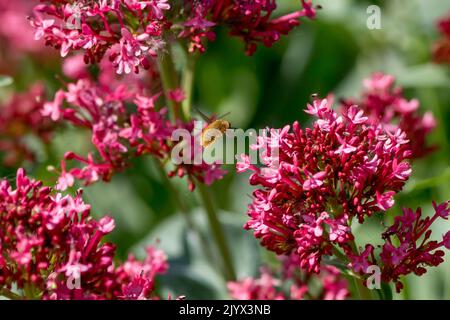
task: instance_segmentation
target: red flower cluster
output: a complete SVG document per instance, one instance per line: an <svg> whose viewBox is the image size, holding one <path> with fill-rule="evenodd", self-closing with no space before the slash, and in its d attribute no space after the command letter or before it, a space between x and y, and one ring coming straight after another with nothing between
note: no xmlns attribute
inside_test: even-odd
<svg viewBox="0 0 450 320"><path fill-rule="evenodd" d="M322 266L320 277L314 274L306 273L299 268L298 260L298 256L294 255L288 257L283 257L283 267L277 272L270 272L267 268L262 268L260 278L256 279L252 278L246 278L240 281L228 283L229 294L233 299L240 300L302 300L306 299L310 300L314 299L323 300L342 300L348 297L349 293L347 281L342 277L340 271L336 268L332 266ZM316 290L318 286L321 290ZM272 274L276 273L276 277Z"/></svg>
<svg viewBox="0 0 450 320"><path fill-rule="evenodd" d="M151 247L147 248L147 258L143 261L138 261L131 255L124 264L115 266L113 262L115 248L113 244L101 242L104 236L114 229L114 220L107 216L97 221L90 216L90 206L84 203L79 191L75 197L52 193L52 188L42 186L42 182L29 179L23 169L18 169L15 190L7 180L0 181L0 294L7 292L28 298L57 299L142 299L151 297L155 275L164 273L167 269L166 257L164 253Z"/></svg>
<svg viewBox="0 0 450 320"><path fill-rule="evenodd" d="M35 7L34 12L34 17L31 21L32 25L36 30L35 39L44 38L46 44L61 50L61 56L65 57L71 50L85 50L85 62L99 62L107 51L111 49L109 56L118 73L129 73L133 71L138 72L139 67L149 68L149 57L156 55L158 50L163 46L162 32L169 27L164 16L164 11L169 10L170 6L166 0L141 1L135 0L111 0L93 1L89 0L71 1L50 0Z"/></svg>
<svg viewBox="0 0 450 320"><path fill-rule="evenodd" d="M202 39L214 40L215 36L212 28L217 25L224 25L230 28L230 35L239 37L246 43L246 53L252 55L255 51L259 42L269 48L274 43L280 39L281 35L287 35L292 29L300 24L299 19L303 17L314 18L316 14L311 1L301 0L303 9L276 18L272 18L273 13L277 8L277 0L271 0L252 1L244 0L220 0L214 1L204 0L198 1L190 0L186 2L185 8L189 8L187 21L182 24L186 28L178 35L181 37L188 37L190 40L190 51L198 50L202 53L205 49Z"/></svg>
<svg viewBox="0 0 450 320"><path fill-rule="evenodd" d="M353 237L350 226L352 219L357 218L360 222L377 212L385 211L394 204L393 196L402 189L411 172L410 165L405 160L412 155L405 133L398 129L394 134L384 130L381 125L373 125L361 109L354 105L339 114L332 110L327 100L315 99L306 111L317 118L312 127L303 130L297 122L293 123L292 132L289 125L280 130L271 129L267 134L258 137L258 143L251 148L260 150L262 167L253 166L248 156L242 155L242 161L237 164L239 172L250 170L254 172L250 178L250 184L262 186L253 192L253 202L249 205L248 214L250 218L244 228L253 230L256 238L261 239L261 244L277 254L298 254L300 267L312 272L319 272L321 260L324 255L332 255L335 247L351 252Z"/></svg>
<svg viewBox="0 0 450 320"><path fill-rule="evenodd" d="M43 114L50 117L55 121L62 119L74 125L88 129L92 132L92 142L98 152L83 157L72 152L67 152L64 160L76 160L84 165L82 168L73 168L66 172L66 162L62 161L62 170L57 189L63 190L73 185L74 178L84 181L86 185L90 184L99 180L109 181L114 173L122 170L128 166L131 158L145 154L149 154L162 160L170 159L171 153L174 143L171 139L173 130L184 128L193 128L193 123L178 123L174 125L167 118L165 108L157 110L155 104L159 94L150 97L144 96L142 91L137 88L131 89L124 85L120 85L114 88L92 82L88 79L83 79L74 84L68 84L67 91L60 90L56 93L54 101L46 103L43 110ZM177 175L181 177L187 175L190 189L194 189L196 180L202 183L210 184L223 176L225 172L217 165L208 165L203 162L199 164L182 164L176 167L170 176Z"/></svg>
<svg viewBox="0 0 450 320"><path fill-rule="evenodd" d="M32 53L41 53L45 47L40 43L33 41L34 35L34 31L26 19L26 16L30 15L35 4L31 1L27 0L16 0L14 1L0 1L0 21L3 21L0 25L0 39L2 43L0 50L2 54L2 60L5 58L4 53L9 58L14 59L18 54L23 52ZM3 60L0 64L3 66Z"/></svg>
<svg viewBox="0 0 450 320"><path fill-rule="evenodd" d="M366 245L365 249L361 254L351 257L350 267L356 272L362 274L367 273L367 268L371 265L380 265L382 281L387 282L393 281L396 285L397 292L400 292L403 287L399 277L413 273L420 276L427 272L425 266L437 266L443 262L444 251L439 249L444 247L450 250L450 230L443 236L441 241L429 240L433 231L429 228L438 218L447 219L450 214L450 200L439 205L433 203L435 214L431 217L422 218L422 213L420 208L414 212L412 209L403 209L403 216L397 216L393 225L388 228L382 236L386 243L382 246L379 261L375 258L374 251L374 247L370 244Z"/></svg>
<svg viewBox="0 0 450 320"><path fill-rule="evenodd" d="M316 15L310 1L302 0L303 9L272 20L271 16L277 5L275 0L250 1L246 0L219 0L215 1L205 0L169 4L168 0L153 0L149 1L131 0L104 0L100 1L82 0L74 2L67 0L48 0L35 7L32 25L36 30L36 39L44 38L46 44L59 49L63 58L72 50L85 50L85 62L99 62L108 50L109 58L119 73L138 72L140 67L149 68L150 58L155 56L165 45L164 39L171 39L164 33L180 38L188 38L190 42L190 51L204 51L203 39L215 40L213 27L220 24L229 26L232 35L240 37L245 41L248 55L256 50L256 42L270 46L279 39L281 35L288 33L300 23L298 19L304 16L312 18Z"/></svg>
<svg viewBox="0 0 450 320"><path fill-rule="evenodd" d="M440 32L442 34L442 38L435 44L433 51L434 59L437 63L441 63L450 64L450 13L448 16L439 20L437 25Z"/></svg>
<svg viewBox="0 0 450 320"><path fill-rule="evenodd" d="M2 157L2 161L4 165L12 167L19 165L25 160L32 161L36 160L34 152L30 149L24 139L29 135L36 137L45 143L49 142L54 125L52 122L45 118L40 114L44 101L44 89L42 85L38 84L30 88L27 92L14 94L7 102L0 106L0 150Z"/></svg>
<svg viewBox="0 0 450 320"><path fill-rule="evenodd" d="M402 88L395 86L395 79L393 76L381 73L375 73L369 78L364 80L364 89L361 99L355 101L354 99L343 100L342 104L344 109L356 104L360 107L369 118L370 122L375 125L382 124L385 130L394 133L400 128L405 133L414 158L419 158L431 152L434 148L426 146L426 136L436 127L436 122L431 112L426 112L423 116L418 113L419 103L418 99L407 100L403 95Z"/></svg>

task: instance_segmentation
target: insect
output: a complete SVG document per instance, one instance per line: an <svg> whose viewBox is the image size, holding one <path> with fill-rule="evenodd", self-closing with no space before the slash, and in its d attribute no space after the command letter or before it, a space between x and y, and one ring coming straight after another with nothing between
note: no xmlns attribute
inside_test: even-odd
<svg viewBox="0 0 450 320"><path fill-rule="evenodd" d="M231 122L221 119L229 114L229 112L217 118L218 119L211 118L202 113L200 110L196 109L196 110L208 125L202 130L201 137L201 145L205 148L212 144L226 132L226 130L231 128Z"/></svg>

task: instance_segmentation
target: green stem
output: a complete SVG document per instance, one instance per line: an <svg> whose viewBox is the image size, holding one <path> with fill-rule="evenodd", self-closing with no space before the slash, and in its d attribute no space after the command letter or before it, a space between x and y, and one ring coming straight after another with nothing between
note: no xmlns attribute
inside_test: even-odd
<svg viewBox="0 0 450 320"><path fill-rule="evenodd" d="M373 296L377 295L378 297L376 290L370 290L363 284L363 280L361 279L356 279L357 288L361 297L361 299L368 300L376 300L378 299Z"/></svg>
<svg viewBox="0 0 450 320"><path fill-rule="evenodd" d="M158 63L164 92L169 108L171 109L174 120L178 120L186 121L186 115L189 115L192 101L192 96L195 62L194 57L187 57L187 64L183 74L183 89L186 95L185 101L183 105L183 110L180 110L180 104L168 99L168 94L170 90L179 88L178 76L173 62L170 45L167 45L166 51L158 57ZM206 188L200 182L197 187L205 209L212 233L223 262L224 275L227 280L235 280L236 277L229 248L228 247L225 236L216 211Z"/></svg>
<svg viewBox="0 0 450 320"><path fill-rule="evenodd" d="M353 283L354 290L358 300L362 300L362 295L359 284L360 280L356 277L349 274L344 274L348 281ZM348 263L348 259L337 247L333 246L332 251L333 249L333 255L339 259L342 263L346 264Z"/></svg>
<svg viewBox="0 0 450 320"><path fill-rule="evenodd" d="M355 289L355 291L357 295L358 300L363 300L362 296L362 292L361 292L359 284L359 280L357 278L353 277L353 285Z"/></svg>
<svg viewBox="0 0 450 320"><path fill-rule="evenodd" d="M171 193L172 197L175 201L176 206L177 206L186 222L187 227L196 234L204 252L208 260L211 260L213 256L209 246L206 238L191 217L190 210L182 199L177 189L173 184L168 177L163 165L159 160L155 159L156 166L163 182L166 187Z"/></svg>
<svg viewBox="0 0 450 320"><path fill-rule="evenodd" d="M364 279L349 275L352 279L354 288L357 295L358 299L371 300L375 299L375 295L376 293L378 298L377 290L369 290L363 283ZM333 254L343 262L348 264L348 258L337 248L333 246ZM355 253L359 255L358 250L354 240L349 243ZM371 292L371 291L375 291L376 292Z"/></svg>
<svg viewBox="0 0 450 320"><path fill-rule="evenodd" d="M185 68L183 72L181 83L183 90L186 96L182 104L182 111L184 115L187 119L190 119L192 100L193 89L196 59L197 58L195 54L187 54L186 60L186 64Z"/></svg>
<svg viewBox="0 0 450 320"><path fill-rule="evenodd" d="M334 245L332 249L333 251L333 253L336 257L340 259L342 263L347 263L348 261L347 257L336 247Z"/></svg>
<svg viewBox="0 0 450 320"><path fill-rule="evenodd" d="M51 141L44 143L44 148L46 153L47 159L47 163L50 165L55 165L55 166L59 165L57 158L54 151L53 146Z"/></svg>
<svg viewBox="0 0 450 320"><path fill-rule="evenodd" d="M34 285L31 283L29 283L24 285L24 291L26 298L26 299L31 300L36 300L38 298L35 294L35 292Z"/></svg>
<svg viewBox="0 0 450 320"><path fill-rule="evenodd" d="M3 296L11 300L21 300L22 298L21 296L13 292L6 288L1 288L0 291L0 296Z"/></svg>
<svg viewBox="0 0 450 320"><path fill-rule="evenodd" d="M174 121L175 120L179 119L185 122L185 118L180 108L180 104L168 98L170 91L179 88L179 82L177 74L173 60L171 48L169 44L167 44L166 50L158 56L158 66L162 83L164 94L166 98L166 101L171 111L172 116Z"/></svg>
<svg viewBox="0 0 450 320"><path fill-rule="evenodd" d="M356 279L356 285L357 289L359 292L360 298L366 300L374 300L378 299L378 294L377 296L376 290L370 290L363 284L364 279ZM356 254L359 254L359 251L354 240L353 240L349 243L353 250Z"/></svg>
<svg viewBox="0 0 450 320"><path fill-rule="evenodd" d="M226 280L230 281L236 279L236 275L230 252L222 226L219 220L217 211L216 211L212 200L208 191L204 185L198 182L197 188L205 209L209 223L211 228L212 234L215 240L223 262L223 267L225 275Z"/></svg>

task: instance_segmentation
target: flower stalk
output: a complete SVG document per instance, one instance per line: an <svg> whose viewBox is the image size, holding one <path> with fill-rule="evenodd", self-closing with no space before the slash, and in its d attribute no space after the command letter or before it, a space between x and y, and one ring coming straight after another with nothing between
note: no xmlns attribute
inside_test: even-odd
<svg viewBox="0 0 450 320"><path fill-rule="evenodd" d="M0 296L6 297L7 298L11 300L21 300L22 298L21 296L13 292L6 288L0 288Z"/></svg>
<svg viewBox="0 0 450 320"><path fill-rule="evenodd" d="M212 234L216 242L216 244L223 262L223 268L226 280L231 281L236 279L236 274L234 268L230 251L224 234L223 229L218 217L218 213L216 210L210 195L206 188L203 184L198 184L199 195L203 203L204 207L212 232Z"/></svg>
<svg viewBox="0 0 450 320"><path fill-rule="evenodd" d="M192 55L187 55L186 59L186 65L183 71L181 82L181 84L185 94L185 98L182 103L182 111L185 117L189 120L191 116L191 111L192 99L194 80L195 68L197 56L194 54Z"/></svg>
<svg viewBox="0 0 450 320"><path fill-rule="evenodd" d="M178 77L172 57L169 45L166 52L158 58L158 62L164 93L172 114L174 120L186 121L187 115L190 115L195 64L195 57L189 57L182 79L183 89L186 95L184 101L182 110L180 110L180 104L170 99L168 94L170 90L174 90L178 88ZM217 212L208 192L202 183L198 183L199 196L203 204L212 231L212 235L216 243L216 245L222 259L222 266L225 278L227 281L235 280L236 276L230 252L221 223L220 223ZM194 222L189 222L190 227L195 226Z"/></svg>
<svg viewBox="0 0 450 320"><path fill-rule="evenodd" d="M168 177L163 165L160 161L155 159L156 166L159 173L163 182L166 187L170 192L177 206L186 222L187 227L197 236L200 243L203 251L208 259L212 259L212 253L207 240L204 235L193 220L189 209L186 205L181 198L179 193L176 187L172 183Z"/></svg>
<svg viewBox="0 0 450 320"><path fill-rule="evenodd" d="M160 73L161 80L165 97L169 97L169 92L178 88L179 86L179 82L172 56L172 52L171 48L168 43L165 51L161 53L158 57L158 66ZM180 106L180 103L167 98L166 101L171 112L172 118L174 120L180 120L185 121L186 119Z"/></svg>

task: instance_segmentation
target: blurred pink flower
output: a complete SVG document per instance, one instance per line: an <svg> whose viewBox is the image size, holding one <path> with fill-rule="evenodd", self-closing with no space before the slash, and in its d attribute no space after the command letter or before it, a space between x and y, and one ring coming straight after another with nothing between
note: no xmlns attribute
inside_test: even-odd
<svg viewBox="0 0 450 320"><path fill-rule="evenodd" d="M231 298L238 300L304 300L308 299L333 300L344 300L350 296L347 282L338 269L332 266L322 266L321 275L309 274L299 268L299 262L297 256L284 256L280 258L282 266L271 271L266 268L261 268L261 273L259 278L254 278L248 277L238 281L232 282L228 282L227 287Z"/></svg>
<svg viewBox="0 0 450 320"><path fill-rule="evenodd" d="M399 129L406 134L412 153L413 158L419 158L424 156L433 151L437 147L433 146L427 146L426 142L426 138L431 131L435 128L436 124L433 114L429 111L422 115L418 112L420 103L417 99L407 100L403 95L401 87L395 87L395 77L378 72L363 81L364 90L360 99L343 99L342 104L342 108L348 110L349 116L354 117L355 109L354 104L357 104L360 108L358 112L359 116L364 112L369 122L374 125L380 124L389 132L393 134Z"/></svg>
<svg viewBox="0 0 450 320"><path fill-rule="evenodd" d="M170 90L168 93L168 97L169 99L178 103L182 102L186 97L183 89L179 88L173 90Z"/></svg>
<svg viewBox="0 0 450 320"><path fill-rule="evenodd" d="M32 12L33 6L35 5L32 1L26 0L16 0L12 1L0 1L0 38L2 42L2 49L6 49L10 51L9 57L11 56L29 52L34 53L42 52L45 47L42 43L34 41L34 31L27 20L27 18Z"/></svg>
<svg viewBox="0 0 450 320"><path fill-rule="evenodd" d="M2 104L0 104L0 148L3 164L10 167L21 165L23 161L35 161L35 154L30 147L26 140L27 136L32 136L36 138L44 144L49 143L55 126L52 122L42 116L41 112L45 99L45 94L43 85L38 83L29 88L26 92L20 93L15 93Z"/></svg>
<svg viewBox="0 0 450 320"><path fill-rule="evenodd" d="M441 38L435 43L433 47L433 51L434 59L437 63L450 64L450 13L444 17L440 19L437 23L437 28L441 34Z"/></svg>
<svg viewBox="0 0 450 320"><path fill-rule="evenodd" d="M83 55L74 55L69 57L68 57L63 61L63 65L62 66L64 75L72 79L76 80L89 77L89 75L86 64L85 64Z"/></svg>

